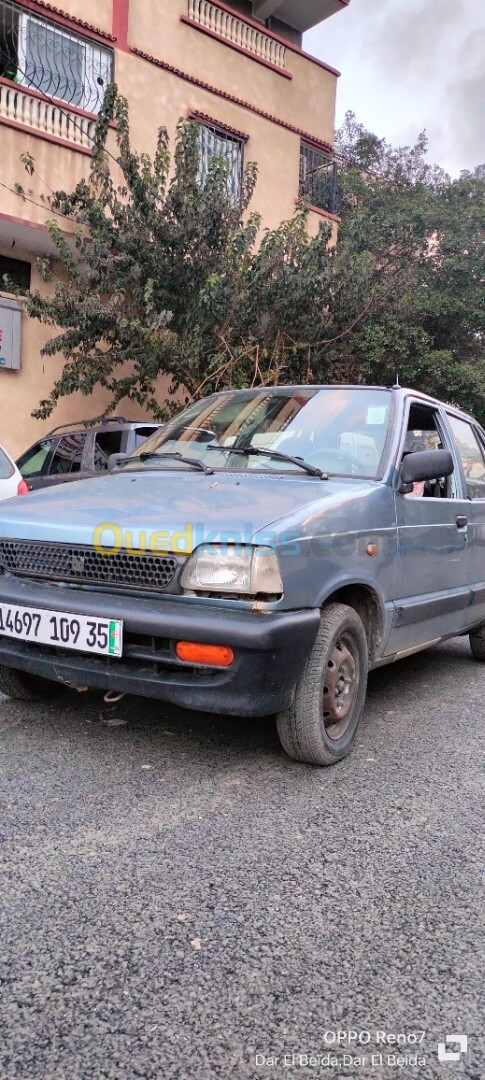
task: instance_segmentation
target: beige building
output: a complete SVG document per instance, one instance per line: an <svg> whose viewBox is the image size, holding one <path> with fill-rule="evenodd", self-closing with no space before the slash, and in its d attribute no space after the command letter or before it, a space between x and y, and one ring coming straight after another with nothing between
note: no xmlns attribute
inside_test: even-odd
<svg viewBox="0 0 485 1080"><path fill-rule="evenodd" d="M0 0L0 440L15 456L54 424L101 413L107 404L101 392L88 399L76 394L60 402L49 423L32 420L30 413L49 392L62 367L62 359L42 358L40 349L53 332L27 317L4 289L3 274L33 288L45 289L34 266L37 255L54 253L44 222L52 215L44 203L52 188L69 191L89 171L92 136L106 86L114 79L129 101L134 144L138 150L153 153L158 125L165 124L173 133L180 117L194 117L200 125L202 168L215 153L229 157L232 183L236 197L245 160L258 161L259 180L251 209L261 212L265 226L274 227L293 213L300 195L311 196L310 230L315 233L323 217L338 221L332 148L338 71L302 50L302 33L345 7L349 0L192 0L63 0L61 9L45 0ZM20 161L25 153L35 159L35 173L29 177Z"/></svg>

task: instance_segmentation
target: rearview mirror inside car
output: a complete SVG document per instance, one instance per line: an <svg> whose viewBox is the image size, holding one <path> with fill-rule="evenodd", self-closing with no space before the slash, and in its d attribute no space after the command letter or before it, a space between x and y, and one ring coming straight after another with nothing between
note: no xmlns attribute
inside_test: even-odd
<svg viewBox="0 0 485 1080"><path fill-rule="evenodd" d="M408 494L412 491L414 483L422 481L431 481L451 476L454 470L454 464L452 454L445 450L433 450L407 454L401 465L399 492L403 494Z"/></svg>

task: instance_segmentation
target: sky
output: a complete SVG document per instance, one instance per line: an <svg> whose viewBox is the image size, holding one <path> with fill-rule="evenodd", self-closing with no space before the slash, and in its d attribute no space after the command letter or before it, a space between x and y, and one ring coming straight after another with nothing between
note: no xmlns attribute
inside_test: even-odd
<svg viewBox="0 0 485 1080"><path fill-rule="evenodd" d="M396 145L411 145L421 130L426 129L429 140L429 159L445 168L452 176L485 162L485 0L350 0L349 7L328 19L305 36L304 49L342 71L338 85L337 125L349 108L367 128Z"/></svg>

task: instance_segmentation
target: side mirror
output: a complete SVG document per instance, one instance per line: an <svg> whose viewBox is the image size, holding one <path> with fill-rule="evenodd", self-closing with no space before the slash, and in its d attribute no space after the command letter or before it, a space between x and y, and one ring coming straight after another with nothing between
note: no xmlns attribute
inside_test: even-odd
<svg viewBox="0 0 485 1080"><path fill-rule="evenodd" d="M454 471L454 462L451 452L444 450L433 450L408 454L402 462L400 476L399 493L408 494L412 491L414 483L422 481L430 481L450 476Z"/></svg>
<svg viewBox="0 0 485 1080"><path fill-rule="evenodd" d="M124 453L114 453L109 455L107 465L108 472L111 472L122 462L129 459L131 455Z"/></svg>

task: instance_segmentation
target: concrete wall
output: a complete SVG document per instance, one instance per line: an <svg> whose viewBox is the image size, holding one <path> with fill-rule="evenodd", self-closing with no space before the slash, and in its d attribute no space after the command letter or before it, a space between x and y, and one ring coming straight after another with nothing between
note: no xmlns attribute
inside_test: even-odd
<svg viewBox="0 0 485 1080"><path fill-rule="evenodd" d="M129 36L130 44L155 57L169 60L172 65L232 94L241 99L258 105L267 112L300 128L319 139L333 143L335 110L336 80L335 74L290 48L287 52L287 69L294 77L290 80L221 42L212 38L193 26L181 23L180 17L187 14L187 0L158 0L158 10L161 17L153 21L153 0L137 0L130 6Z"/></svg>
<svg viewBox="0 0 485 1080"><path fill-rule="evenodd" d="M56 5L59 9L68 14L75 17L103 30L108 34L112 34L113 18L113 0L62 0L62 2ZM46 9L44 17L50 17L50 12Z"/></svg>
<svg viewBox="0 0 485 1080"><path fill-rule="evenodd" d="M55 332L23 313L21 317L21 347L22 367L20 371L0 370L0 441L14 458L46 432L58 424L77 419L100 415L108 404L108 395L100 391L88 399L77 393L62 401L47 422L36 420L30 415L42 399L48 397L54 383L62 373L63 363L62 356L42 358L40 354L42 347ZM0 242L0 254L29 261L36 257L30 252L22 249L16 244L14 249ZM34 262L32 268L31 289L47 295L51 287L45 284L36 270ZM52 268L57 277L62 275L62 268L53 261ZM131 407L131 412L138 416L140 411ZM9 295L3 291L1 295Z"/></svg>

